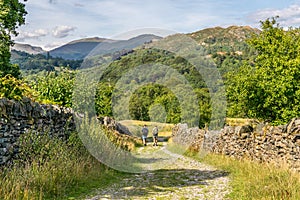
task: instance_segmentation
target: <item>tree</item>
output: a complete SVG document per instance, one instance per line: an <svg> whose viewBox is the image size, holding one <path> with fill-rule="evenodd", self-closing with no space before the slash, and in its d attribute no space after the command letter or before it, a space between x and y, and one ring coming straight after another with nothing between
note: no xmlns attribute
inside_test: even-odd
<svg viewBox="0 0 300 200"><path fill-rule="evenodd" d="M48 103L60 105L66 107L71 107L72 105L72 97L74 85L74 78L76 74L76 71L63 71L59 73L53 72L46 72L38 74L32 79L36 79L31 83L31 87L36 91L38 96L37 99L38 100L44 103Z"/></svg>
<svg viewBox="0 0 300 200"><path fill-rule="evenodd" d="M130 99L129 107L129 111L132 118L138 120L149 121L151 117L149 113L150 109L153 105L161 105L165 110L166 118L165 122L170 123L180 123L180 106L178 101L175 95L167 88L159 84L147 84L137 90L133 94Z"/></svg>
<svg viewBox="0 0 300 200"><path fill-rule="evenodd" d="M113 86L108 82L99 82L96 90L95 103L95 109L98 116L113 116L112 107L112 100Z"/></svg>
<svg viewBox="0 0 300 200"><path fill-rule="evenodd" d="M17 0L0 0L0 77L4 77L5 75L10 74L16 78L20 76L19 66L10 64L10 48L13 44L11 36L16 36L19 34L16 30L18 27L25 23L25 18L24 18L27 13L25 9L25 5Z"/></svg>
<svg viewBox="0 0 300 200"><path fill-rule="evenodd" d="M274 124L284 123L299 114L300 108L300 72L299 68L300 64L300 28L289 28L287 31L276 22L276 18L272 18L261 22L262 32L258 35L254 35L247 43L256 50L257 56L253 64L248 63L243 66L237 74L231 73L227 82L228 99L230 100L231 108L229 108L229 114L238 114L242 116L253 117L266 120L271 120Z"/></svg>

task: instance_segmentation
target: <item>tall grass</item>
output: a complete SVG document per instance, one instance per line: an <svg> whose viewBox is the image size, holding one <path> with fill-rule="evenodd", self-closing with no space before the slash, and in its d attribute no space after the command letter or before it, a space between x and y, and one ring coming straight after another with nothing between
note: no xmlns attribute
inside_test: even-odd
<svg viewBox="0 0 300 200"><path fill-rule="evenodd" d="M257 200L261 199L265 199L292 200L300 200L300 174L292 171L283 164L282 163L282 167L276 167L272 164L260 163L248 160L238 160L224 156L212 154L209 154L204 157L195 157L198 159L206 163L217 167L226 171L230 173L232 191L229 196L230 199L246 200L253 199Z"/></svg>
<svg viewBox="0 0 300 200"><path fill-rule="evenodd" d="M268 163L260 163L246 159L240 160L234 159L234 158L222 155L203 152L198 152L192 151L187 147L185 148L179 145L172 143L167 147L170 151L192 157L195 159L207 164L214 166L219 169L228 172L231 180L230 183L231 191L227 198L237 200L300 200L300 173L293 171L284 163L276 163L276 165Z"/></svg>
<svg viewBox="0 0 300 200"><path fill-rule="evenodd" d="M89 154L81 144L75 133L70 138L67 143L61 140L61 139L44 135L38 135L31 133L22 137L21 144L22 153L19 155L20 159L11 166L4 168L0 171L0 199L9 200L30 199L67 199L73 197L75 198L84 194L91 192L93 188L97 188L114 180L114 175L116 172L105 167L92 157Z"/></svg>

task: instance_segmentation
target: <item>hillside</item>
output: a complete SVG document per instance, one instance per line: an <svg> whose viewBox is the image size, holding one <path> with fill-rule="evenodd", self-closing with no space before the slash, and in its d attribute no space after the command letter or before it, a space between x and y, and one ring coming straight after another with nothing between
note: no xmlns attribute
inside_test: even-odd
<svg viewBox="0 0 300 200"><path fill-rule="evenodd" d="M224 75L228 72L238 69L245 61L250 62L254 59L255 51L249 47L246 43L247 38L250 38L252 35L261 33L259 29L248 27L250 26L230 26L226 28L218 27L204 29L199 31L187 34L189 36L198 42L199 45L203 46L206 50L208 55L212 58L216 65L219 69L222 75Z"/></svg>
<svg viewBox="0 0 300 200"><path fill-rule="evenodd" d="M29 72L29 70L34 70L33 73L44 70L49 71L53 71L57 67L62 67L64 66L72 69L76 69L80 67L82 61L93 49L93 53L98 55L109 54L115 59L120 59L121 56L126 54L136 48L140 46L153 40L161 39L161 37L149 34L145 34L132 38L128 40L111 40L103 38L93 37L95 38L86 38L78 40L72 41L47 53L38 47L34 47L29 45L24 45L16 44L17 49L12 49L11 54L11 62L20 66L21 70ZM39 54L38 52L39 48L41 50Z"/></svg>
<svg viewBox="0 0 300 200"><path fill-rule="evenodd" d="M251 28L247 26L231 26L227 28L216 27L212 28L204 29L187 35L194 39L202 46L206 47L206 54L214 60L216 65L221 70L222 76L229 70L240 67L243 62L252 58L254 54L254 51L250 49L246 43L246 39L250 37L253 34L258 34L260 30ZM185 60L170 52L165 52L162 50L154 49L150 50L141 48L143 49L135 49L135 51L124 55L119 59L112 63L110 68L104 73L107 79L113 80L117 81L125 71L132 67L147 63L162 63L168 66L174 67L183 74L188 74L193 71L189 63ZM119 50L127 47L121 42L109 44L111 46L102 45L98 47L102 50L109 49ZM191 78L196 86L201 87L200 79ZM135 41L136 37L127 41L126 44L130 44L130 40ZM133 45L129 47L135 46Z"/></svg>
<svg viewBox="0 0 300 200"><path fill-rule="evenodd" d="M212 47L214 46L219 48L219 50L227 51L230 50L241 50L241 49L244 45L245 40L254 34L259 34L261 30L254 28L252 28L248 26L231 26L226 28L218 27L204 29L199 31L187 34L189 36L196 40L200 45L208 47Z"/></svg>
<svg viewBox="0 0 300 200"><path fill-rule="evenodd" d="M24 74L22 75L30 74L34 74L41 71L54 71L56 68L61 67L66 67L70 69L75 69L79 68L82 62L82 60L68 60L60 58L55 58L48 56L50 55L38 54L33 54L27 53L23 51L12 50L11 53L11 63L16 64L18 64L21 70Z"/></svg>
<svg viewBox="0 0 300 200"><path fill-rule="evenodd" d="M113 55L113 60L118 60L122 57L125 56L134 49L144 44L152 41L161 39L161 37L149 34L145 34L126 40L113 40L97 37L80 39L72 41L64 45L50 51L46 57L41 56L36 54L41 54L46 55L46 52L42 48L33 46L26 44L16 44L12 49L12 62L20 65L22 69L30 70L32 68L23 63L33 63L35 69L45 70L45 66L39 66L41 63L46 64L48 63L44 61L39 63L40 58L41 59L45 60L47 56L54 59L59 58L63 60L81 60L87 56L93 50L92 56L94 54L100 55L109 54ZM232 26L225 28L217 27L204 29L186 35L189 36L197 41L201 46L205 47L209 56L212 57L222 74L235 69L241 66L242 62L246 60L250 60L254 54L253 50L249 49L245 42L245 40L253 34L257 34L261 31L248 26ZM75 66L71 65L72 70L81 65L76 64ZM55 62L49 64L55 67Z"/></svg>
<svg viewBox="0 0 300 200"><path fill-rule="evenodd" d="M184 77L195 90L196 97L201 100L199 104L201 119L197 122L201 128L211 120L210 100L210 96L207 84L208 84L196 68L185 59L174 53L159 49L140 48L133 51L120 57L120 59L115 59L103 73L100 86L101 89L98 92L98 96L111 96L111 90L107 89L107 85L112 87L123 77L136 67L141 66L150 66L143 69L145 73L141 73L134 77L128 76L127 84L133 83L140 83L146 80L151 84L142 87L133 94L129 106L130 110L130 114L133 119L144 120L150 120L150 116L148 110L149 106L155 103L163 105L166 109L166 122L171 123L177 123L182 119L180 114L182 111L178 109L178 102L171 92L166 88L156 85L156 81L163 80L166 75L166 69L162 67L158 69L152 69L152 63L161 64L173 68L178 73ZM204 30L189 34L192 37L203 46L205 46L207 55L204 60L198 61L205 65L209 61L214 61L217 68L219 68L222 77L225 81L227 72L236 70L242 66L244 62L248 62L254 59L255 51L251 50L246 43L245 40L253 34L259 33L257 29L253 29L249 27L233 27L223 28L218 27ZM111 108L103 104L99 103L96 107L97 112L102 115L108 115L112 112ZM171 83L179 88L185 87L181 82L171 76L166 79L167 83ZM120 99L125 95L121 92L120 94L113 94ZM212 59L205 59L210 56Z"/></svg>
<svg viewBox="0 0 300 200"><path fill-rule="evenodd" d="M113 40L104 41L104 39L96 38L84 39L71 42L57 49L61 51L60 57L71 58L76 57L76 52L81 55L88 54L92 55L88 63L90 63L89 68L99 64L99 59L104 56L112 57L113 62L103 72L97 92L96 107L97 114L101 116L111 116L112 110L109 104L102 101L110 101L114 85L118 82L118 80L135 67L141 66L147 64L158 63L172 68L184 77L195 90L195 94L200 101L199 104L201 119L198 126L203 126L211 120L210 99L209 91L207 85L202 76L193 65L183 58L171 52L164 50L143 48L141 45L161 38L153 35L141 35L127 40L111 41ZM249 62L253 60L256 52L246 45L245 40L253 34L257 34L259 30L248 27L240 27L232 26L227 28L216 27L188 34L187 35L195 39L198 43L206 48L206 58L200 61L204 64L208 62L205 59L210 57L219 69L223 79L226 79L227 72L239 69L245 62ZM181 119L180 110L178 104L178 100L170 90L157 84L150 84L144 86L133 94L130 105L130 114L133 119L142 120L149 120L148 107L154 103L160 104L166 106L166 121L169 123L178 123ZM14 59L15 63L19 63L22 70L27 70L27 74L35 73L41 70L52 71L57 69L57 67L68 66L69 69L76 69L81 66L82 60L55 58L51 53L47 56L39 55L26 56L21 59ZM148 68L146 73L142 73L139 77L135 77L129 80L128 83L138 83L144 80L149 80L153 83L157 80L163 80L165 76L165 68L155 70ZM179 87L185 87L183 83L175 78L171 78L171 74L169 72L167 81ZM147 91L150 91L156 95L149 95ZM91 53L92 47L98 43ZM120 98L125 94L120 93Z"/></svg>

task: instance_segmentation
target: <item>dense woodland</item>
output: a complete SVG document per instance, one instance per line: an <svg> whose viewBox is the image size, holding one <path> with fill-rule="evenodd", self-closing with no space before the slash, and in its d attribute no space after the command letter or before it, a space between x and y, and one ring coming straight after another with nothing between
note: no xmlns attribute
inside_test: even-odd
<svg viewBox="0 0 300 200"><path fill-rule="evenodd" d="M25 75L31 74L35 74L42 71L52 71L59 70L60 67L67 68L74 70L80 67L82 60L66 60L62 58L58 58L50 56L49 54L43 55L44 54L39 54L35 55L20 51L12 50L12 54L11 63L13 64L17 64L20 68L22 70L22 74Z"/></svg>

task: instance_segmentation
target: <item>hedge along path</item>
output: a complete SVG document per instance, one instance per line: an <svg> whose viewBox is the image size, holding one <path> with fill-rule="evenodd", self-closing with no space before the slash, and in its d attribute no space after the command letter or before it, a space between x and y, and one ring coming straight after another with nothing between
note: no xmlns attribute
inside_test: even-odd
<svg viewBox="0 0 300 200"><path fill-rule="evenodd" d="M200 162L185 156L178 154L172 152L166 148L166 143L161 144L157 147L149 146L137 148L137 156L145 157L145 163L143 163L145 169L149 170L144 173L136 174L128 174L124 177L111 185L96 190L94 194L86 198L86 200L119 199L162 199L166 200L181 199L225 199L225 195L230 192L228 173L218 170L211 166L200 163Z"/></svg>

